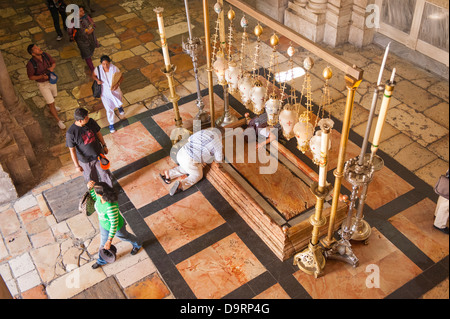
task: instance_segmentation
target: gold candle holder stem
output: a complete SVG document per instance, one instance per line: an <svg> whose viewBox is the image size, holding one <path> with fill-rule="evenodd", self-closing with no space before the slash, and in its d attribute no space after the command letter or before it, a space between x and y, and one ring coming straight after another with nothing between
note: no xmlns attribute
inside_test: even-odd
<svg viewBox="0 0 450 319"><path fill-rule="evenodd" d="M211 127L214 127L215 123L214 95L213 88L213 71L211 59L211 44L210 40L209 15L209 9L208 0L203 0L203 11L204 19L205 39L206 57L207 63L208 85L209 95L210 109L210 113Z"/></svg>
<svg viewBox="0 0 450 319"><path fill-rule="evenodd" d="M294 256L294 262L299 268L301 270L308 274L313 275L317 278L321 275L325 266L326 260L323 252L323 248L319 245L319 236L320 228L326 224L326 220L323 216L323 205L326 197L331 193L332 189L331 184L326 182L326 176L328 157L329 136L332 126L325 122L322 122L321 153L321 158L319 174L319 181L311 184L310 190L316 197L316 201L315 214L310 217L309 221L313 227L311 239L307 248Z"/></svg>
<svg viewBox="0 0 450 319"><path fill-rule="evenodd" d="M329 249L335 240L333 236L338 205L341 188L342 180L344 173L345 158L351 124L351 119L354 106L354 101L356 90L363 79L356 79L346 74L347 95L344 118L341 135L337 167L334 172L335 180L333 194L332 205L330 215L328 233L326 237L322 241L323 245Z"/></svg>
<svg viewBox="0 0 450 319"><path fill-rule="evenodd" d="M164 9L160 7L154 9L155 14L156 12L159 32L160 35L163 54L165 66L160 70L165 74L168 79L170 94L169 100L173 103L173 107L175 115L175 126L182 128L182 120L179 111L178 104L179 96L176 94L174 81L173 78L173 74L177 68L170 63L170 57L168 49L168 45L166 39L163 16L162 14Z"/></svg>

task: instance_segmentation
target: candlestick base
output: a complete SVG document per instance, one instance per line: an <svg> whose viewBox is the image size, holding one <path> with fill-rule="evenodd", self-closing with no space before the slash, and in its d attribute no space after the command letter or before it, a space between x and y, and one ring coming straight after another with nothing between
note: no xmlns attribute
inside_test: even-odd
<svg viewBox="0 0 450 319"><path fill-rule="evenodd" d="M371 228L367 221L366 221L362 219L357 220L356 218L352 218L352 231L351 240L360 241L364 241L366 245L371 234Z"/></svg>
<svg viewBox="0 0 450 319"><path fill-rule="evenodd" d="M332 259L342 261L347 263L351 265L355 268L359 265L359 260L353 252L349 240L343 238L338 241L332 244L330 249L325 251L324 254L327 259Z"/></svg>
<svg viewBox="0 0 450 319"><path fill-rule="evenodd" d="M326 260L323 254L322 246L318 245L314 245L310 242L308 246L303 252L297 253L294 257L294 265L298 266L300 270L310 275L314 275L315 279L321 276L323 272L325 266Z"/></svg>
<svg viewBox="0 0 450 319"><path fill-rule="evenodd" d="M219 126L223 127L231 124L237 121L238 120L236 116L233 115L228 112L228 113L223 114L222 116L217 119L216 124L218 126Z"/></svg>

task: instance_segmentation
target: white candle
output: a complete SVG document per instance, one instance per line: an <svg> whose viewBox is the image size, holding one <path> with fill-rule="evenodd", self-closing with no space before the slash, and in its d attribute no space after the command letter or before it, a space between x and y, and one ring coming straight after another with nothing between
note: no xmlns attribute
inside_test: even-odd
<svg viewBox="0 0 450 319"><path fill-rule="evenodd" d="M386 62L389 50L391 42L390 41L386 48L384 56L380 70L379 77L378 76L377 86L379 86L381 84L383 71L385 67Z"/></svg>
<svg viewBox="0 0 450 319"><path fill-rule="evenodd" d="M329 137L329 133L325 133L324 129L323 131L322 129L321 140L321 146L320 150L321 162L319 166L319 181L318 183L319 187L326 187L327 167L328 155Z"/></svg>
<svg viewBox="0 0 450 319"><path fill-rule="evenodd" d="M379 146L380 139L382 130L383 128L387 113L387 110L389 106L391 98L392 90L389 90L385 89L382 102L376 127L375 131L372 145L371 149L372 153L376 152Z"/></svg>
<svg viewBox="0 0 450 319"><path fill-rule="evenodd" d="M394 68L391 76L390 83L391 84L395 83L394 82L394 80L396 72L396 68Z"/></svg>
<svg viewBox="0 0 450 319"><path fill-rule="evenodd" d="M159 9L155 9L157 14L157 21L161 40L162 50L166 69L170 69L170 65L171 65L170 61L170 57L167 42L165 36L164 23L162 15L163 8L157 8Z"/></svg>

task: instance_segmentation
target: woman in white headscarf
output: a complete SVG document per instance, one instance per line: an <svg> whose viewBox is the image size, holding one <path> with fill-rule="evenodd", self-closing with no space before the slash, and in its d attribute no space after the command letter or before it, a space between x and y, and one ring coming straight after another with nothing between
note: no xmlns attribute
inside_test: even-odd
<svg viewBox="0 0 450 319"><path fill-rule="evenodd" d="M111 133L115 133L114 122L114 109L118 108L120 115L124 115L124 111L122 107L122 92L119 86L123 80L123 76L121 75L120 71L116 66L112 64L109 56L103 55L100 59L101 64L96 68L94 69L93 76L94 80L98 82L97 83L102 85L102 92L101 96L102 102L106 111L109 124L109 128ZM117 80L118 75L121 77ZM115 76L113 75L118 74Z"/></svg>

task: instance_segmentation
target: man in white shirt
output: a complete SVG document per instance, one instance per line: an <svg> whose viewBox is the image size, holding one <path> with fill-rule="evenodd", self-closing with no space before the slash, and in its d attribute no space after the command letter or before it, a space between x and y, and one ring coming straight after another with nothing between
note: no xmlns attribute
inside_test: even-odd
<svg viewBox="0 0 450 319"><path fill-rule="evenodd" d="M220 163L223 159L223 151L222 136L217 129L206 129L197 132L190 136L188 142L177 152L177 161L180 165L159 175L167 184L171 183L171 180L184 175L188 176L180 181L176 181L170 190L169 194L172 196L178 192L186 190L193 185L202 179L203 175L203 164L210 163L214 160Z"/></svg>

